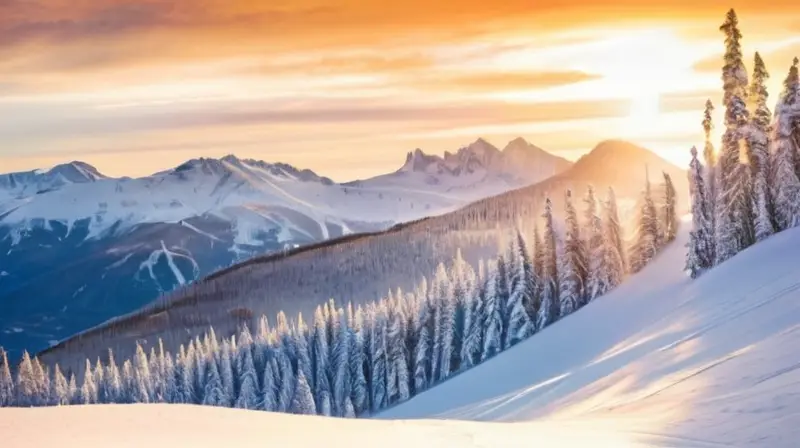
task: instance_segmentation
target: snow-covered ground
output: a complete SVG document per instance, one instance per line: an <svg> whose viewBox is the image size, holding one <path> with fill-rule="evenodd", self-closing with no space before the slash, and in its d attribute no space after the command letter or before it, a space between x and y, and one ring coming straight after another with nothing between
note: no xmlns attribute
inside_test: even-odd
<svg viewBox="0 0 800 448"><path fill-rule="evenodd" d="M0 409L0 436L3 448L59 446L64 447L91 447L112 446L116 448L165 447L211 448L257 446L303 448L338 447L425 448L518 448L536 446L551 448L641 448L675 446L663 438L625 432L604 422L503 424L429 420L404 421L353 420L308 416L300 416L221 408L181 405L98 405L56 408ZM717 446L697 443L680 445L695 448Z"/></svg>
<svg viewBox="0 0 800 448"><path fill-rule="evenodd" d="M299 447L339 446L424 447L604 447L625 448L652 447L796 447L800 438L800 264L800 229L785 232L748 249L694 282L682 272L688 221L679 236L651 265L613 292L486 363L456 377L371 420L345 420L210 408L159 405L107 406L0 410L0 430L4 447L62 445L68 441L78 446L235 446L255 443Z"/></svg>

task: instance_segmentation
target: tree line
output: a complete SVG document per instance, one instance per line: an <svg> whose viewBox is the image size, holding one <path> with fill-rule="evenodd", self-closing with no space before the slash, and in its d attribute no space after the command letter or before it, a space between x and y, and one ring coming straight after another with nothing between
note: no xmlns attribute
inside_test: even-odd
<svg viewBox="0 0 800 448"><path fill-rule="evenodd" d="M273 324L262 316L254 334L246 325L232 336L219 338L213 329L183 345L173 354L160 343L148 353L138 344L134 356L119 363L109 349L107 362L86 360L80 384L73 373L64 373L56 363L51 369L25 352L13 375L5 353L0 358L0 406L41 406L106 403L184 403L303 414L348 417L366 416L404 401L455 374L486 361L572 313L619 285L628 272L640 271L677 232L676 195L669 176L664 173L663 196L654 199L648 178L640 203L634 242L627 251L613 188L609 188L606 199L600 201L590 186L584 196L581 218L570 190L565 193L565 214L562 233L555 230L551 199L547 198L541 219L527 239L519 230L509 235L496 257L473 268L458 252L449 264L440 263L430 281L424 278L413 291L398 290L368 305L338 307L333 300L316 308L312 321L308 325L301 313L291 322L282 311Z"/></svg>
<svg viewBox="0 0 800 448"><path fill-rule="evenodd" d="M696 146L690 149L692 157L689 171L691 206L693 224L687 248L686 267L692 278L729 259L742 250L780 231L797 226L800 221L800 82L798 75L798 58L794 57L773 114L768 107L769 97L765 82L770 76L759 53L755 53L751 79L744 65L741 44L742 36L735 11L730 9L720 29L725 36L724 64L722 68L724 119L724 132L718 153L711 139L713 104L709 99L706 103L703 124L705 134L704 165L700 160Z"/></svg>

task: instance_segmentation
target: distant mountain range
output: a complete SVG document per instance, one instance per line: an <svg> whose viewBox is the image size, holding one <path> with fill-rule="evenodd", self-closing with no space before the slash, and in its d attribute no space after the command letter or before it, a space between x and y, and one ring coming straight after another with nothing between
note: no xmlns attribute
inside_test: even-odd
<svg viewBox="0 0 800 448"><path fill-rule="evenodd" d="M227 334L243 323L254 325L254 319L263 314L273 318L279 310L294 318L298 311L309 317L317 305L333 298L341 304L351 301L357 304L372 301L397 288L408 290L416 287L423 276L431 276L440 262L449 262L459 248L469 263L496 255L499 239L505 237L512 228L520 228L527 234L540 219L544 198L550 195L557 215L563 206L565 189L572 189L577 197L576 206L582 209L581 199L588 185L594 186L600 198L605 198L607 187L614 186L623 216L629 213L639 198L648 174L656 190L664 171L673 178L682 207L687 203L688 186L686 172L643 148L621 141L605 141L566 169L537 183L471 202L446 213L395 226L385 231L337 238L277 255L256 257L217 272L162 298L141 310L115 319L69 340L43 353L48 362L60 361L63 367L73 361L69 354L79 354L78 360L102 355L109 346L126 357L136 340L148 346L160 338L173 345L206 331L211 324L220 335ZM475 170L470 160L483 160L480 166L503 166L483 163L490 159L471 159L482 152L471 151L459 157L458 153L440 158L412 152L401 171L356 184L400 185L407 178L454 180L452 176L463 175ZM454 183L431 180L434 191L455 191Z"/></svg>
<svg viewBox="0 0 800 448"><path fill-rule="evenodd" d="M385 229L395 224L451 211L478 199L538 182L571 167L570 162L540 149L519 138L501 150L482 139L442 157L414 150L397 171L369 179L340 184L326 177L282 163L271 163L234 157L192 159L174 168L142 178L110 178L84 162L73 162L50 169L0 175L0 341L13 353L22 349L39 350L108 319L137 309L161 295L234 263L262 254L278 252L343 235Z"/></svg>

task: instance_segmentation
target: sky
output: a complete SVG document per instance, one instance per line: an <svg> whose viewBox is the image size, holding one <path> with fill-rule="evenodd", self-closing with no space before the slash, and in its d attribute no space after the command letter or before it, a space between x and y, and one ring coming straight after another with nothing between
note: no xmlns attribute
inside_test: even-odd
<svg viewBox="0 0 800 448"><path fill-rule="evenodd" d="M518 135L551 152L574 160L605 138L622 138L636 142L681 165L688 162L689 147L702 144L702 113L706 97L719 104L723 41L718 29L729 6L738 9L747 66L752 66L753 51L760 51L772 75L769 85L773 101L795 54L800 55L800 3L783 1L759 2L600 0L585 1L463 0L458 2L341 0L0 0L0 173L48 167L71 160L84 160L110 176L140 176L176 166L189 158L234 155L308 168L340 182L397 170L408 152L418 147L429 153L452 152L482 136L500 148Z"/></svg>

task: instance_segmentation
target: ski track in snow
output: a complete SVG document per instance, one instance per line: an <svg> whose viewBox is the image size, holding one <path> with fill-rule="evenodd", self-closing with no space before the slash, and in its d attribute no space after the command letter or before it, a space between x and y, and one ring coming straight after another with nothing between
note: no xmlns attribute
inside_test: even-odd
<svg viewBox="0 0 800 448"><path fill-rule="evenodd" d="M163 240L161 240L160 243L168 264L176 279L181 286L185 285L187 283L185 278L176 265L172 257L173 253L167 249Z"/></svg>
<svg viewBox="0 0 800 448"><path fill-rule="evenodd" d="M199 234L207 237L215 241L221 242L222 240L215 236L206 232L205 232L190 224L184 220L182 220L181 225Z"/></svg>
<svg viewBox="0 0 800 448"><path fill-rule="evenodd" d="M500 355L376 416L380 419L436 418L499 422L576 422L600 419L620 428L618 432L647 438L650 447L743 447L796 448L800 435L800 365L797 351L800 344L800 265L796 262L800 243L800 228L781 233L745 251L693 281L682 272L689 224L685 219L679 237L642 272L629 279L619 288Z"/></svg>

